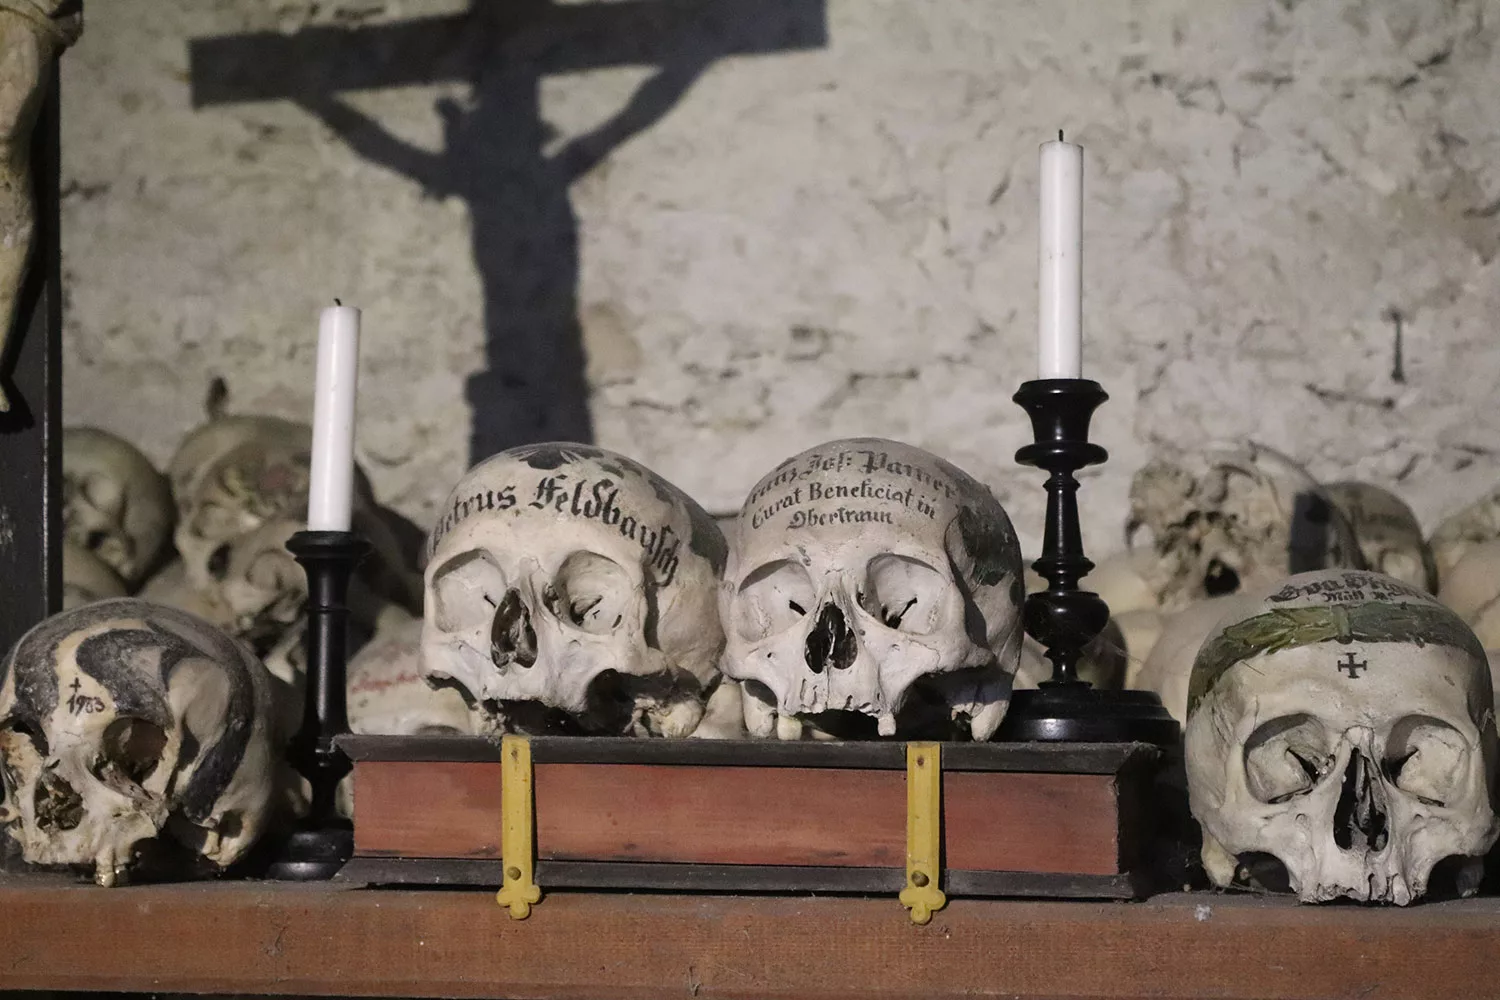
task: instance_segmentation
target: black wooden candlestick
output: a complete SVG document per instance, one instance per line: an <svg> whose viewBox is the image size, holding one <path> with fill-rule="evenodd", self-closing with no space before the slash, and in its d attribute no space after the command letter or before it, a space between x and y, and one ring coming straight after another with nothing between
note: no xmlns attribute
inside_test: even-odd
<svg viewBox="0 0 1500 1000"><path fill-rule="evenodd" d="M1043 551L1032 567L1050 583L1046 590L1028 596L1023 610L1026 632L1047 648L1053 675L1036 690L1015 691L998 738L1012 740L1087 742L1140 742L1170 745L1178 741L1179 728L1154 693L1138 691L1099 690L1077 677L1077 663L1085 647L1104 629L1110 617L1108 606L1097 594L1079 589L1078 582L1095 567L1084 555L1076 494L1079 485L1073 474L1080 468L1106 461L1106 449L1087 440L1093 411L1109 397L1097 382L1081 379L1044 379L1025 382L1012 398L1027 411L1033 425L1034 443L1018 450L1016 460L1051 473L1045 485L1048 495Z"/></svg>
<svg viewBox="0 0 1500 1000"><path fill-rule="evenodd" d="M288 749L288 758L311 786L312 796L308 815L291 835L281 855L271 866L270 878L288 880L315 880L331 878L352 855L352 827L336 813L335 799L338 783L352 768L347 756L333 744L336 736L347 732L346 677L349 584L355 567L371 548L365 538L348 531L302 531L291 536L286 545L305 569L309 587L305 707L301 727Z"/></svg>

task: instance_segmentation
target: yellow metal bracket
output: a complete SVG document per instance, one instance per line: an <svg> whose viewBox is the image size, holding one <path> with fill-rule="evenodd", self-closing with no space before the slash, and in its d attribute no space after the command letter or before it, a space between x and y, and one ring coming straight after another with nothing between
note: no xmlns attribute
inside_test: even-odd
<svg viewBox="0 0 1500 1000"><path fill-rule="evenodd" d="M946 905L946 895L939 886L941 878L942 817L941 804L941 745L937 743L912 743L907 745L907 826L906 885L899 895L900 902L909 909L912 922L923 926L931 920L932 914Z"/></svg>
<svg viewBox="0 0 1500 1000"><path fill-rule="evenodd" d="M521 920L529 916L531 909L541 899L541 890L533 881L535 864L533 770L529 740L521 736L507 735L502 738L501 849L503 880L496 897L497 903L507 908L512 919Z"/></svg>

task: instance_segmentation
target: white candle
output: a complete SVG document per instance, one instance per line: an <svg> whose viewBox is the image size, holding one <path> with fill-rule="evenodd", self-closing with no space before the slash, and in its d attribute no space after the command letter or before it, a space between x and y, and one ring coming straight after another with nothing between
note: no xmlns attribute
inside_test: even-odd
<svg viewBox="0 0 1500 1000"><path fill-rule="evenodd" d="M337 305L323 310L320 320L317 358L308 516L308 529L315 531L346 531L350 529L354 464L353 445L360 322L360 311L356 308Z"/></svg>
<svg viewBox="0 0 1500 1000"><path fill-rule="evenodd" d="M1058 140L1040 145L1039 314L1039 379L1081 378L1082 222L1083 151L1080 145L1064 142L1060 131Z"/></svg>

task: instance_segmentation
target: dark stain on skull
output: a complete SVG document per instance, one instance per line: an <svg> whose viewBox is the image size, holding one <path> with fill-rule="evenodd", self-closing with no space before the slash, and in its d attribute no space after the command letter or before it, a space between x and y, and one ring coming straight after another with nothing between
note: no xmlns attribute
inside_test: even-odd
<svg viewBox="0 0 1500 1000"><path fill-rule="evenodd" d="M1008 521L1003 518L986 517L966 504L960 507L957 517L959 533L972 562L970 574L973 583L980 586L994 586L1000 583L1008 573L1013 573L1020 562L1018 543Z"/></svg>
<svg viewBox="0 0 1500 1000"><path fill-rule="evenodd" d="M827 667L838 670L846 669L852 665L858 654L856 634L849 627L841 610L831 603L824 606L806 640L805 649L805 662L812 672L822 674Z"/></svg>
<svg viewBox="0 0 1500 1000"><path fill-rule="evenodd" d="M618 476L625 475L619 463L619 457L610 452L593 446L570 442L559 442L523 446L512 449L505 454L523 461L535 470L554 471L565 465L582 460L592 460L606 471Z"/></svg>

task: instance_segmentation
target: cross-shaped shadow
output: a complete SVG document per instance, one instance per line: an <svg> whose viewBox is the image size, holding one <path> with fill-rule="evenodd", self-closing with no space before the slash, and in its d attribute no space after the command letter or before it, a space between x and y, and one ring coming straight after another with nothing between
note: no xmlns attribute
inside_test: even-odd
<svg viewBox="0 0 1500 1000"><path fill-rule="evenodd" d="M289 36L267 33L197 39L191 43L191 76L195 106L259 100L291 100L318 117L364 158L409 178L433 196L461 196L470 208L474 258L483 284L487 367L470 379L467 392L474 416L469 448L472 462L514 445L549 440L592 441L583 344L577 311L578 233L569 187L627 140L661 120L713 62L727 56L765 54L822 47L827 40L824 0L594 0L580 4L541 0L477 0L466 13L364 28L314 28ZM539 85L548 74L626 65L656 67L612 118L549 154L544 151L552 137L540 111ZM435 154L407 143L338 97L344 91L454 80L468 81L472 89L468 102L441 101L444 147Z"/></svg>

